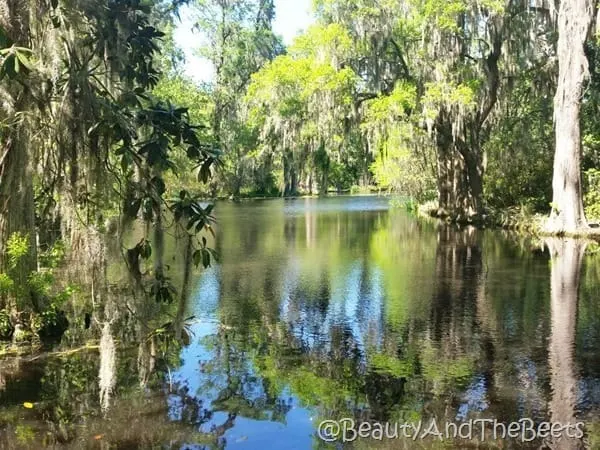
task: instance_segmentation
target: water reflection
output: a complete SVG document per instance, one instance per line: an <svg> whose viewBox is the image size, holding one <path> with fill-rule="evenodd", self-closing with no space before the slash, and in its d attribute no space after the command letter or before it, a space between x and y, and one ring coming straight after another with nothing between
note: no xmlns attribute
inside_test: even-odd
<svg viewBox="0 0 600 450"><path fill-rule="evenodd" d="M166 444L175 448L187 442L214 442L185 422L174 422L169 419L168 397L169 375L180 363L181 341L174 339L173 320L181 303L169 305L148 301L136 283L132 283L119 252L115 252L100 262L98 253L92 253L92 262L71 261L63 276L81 286L68 311L70 326L62 341L44 353L6 356L0 360L0 378L4 386L0 391L0 449L41 448L102 448L145 449ZM179 244L171 238L166 256L177 280ZM139 239L134 229L132 240ZM86 269L77 272L75 266Z"/></svg>
<svg viewBox="0 0 600 450"><path fill-rule="evenodd" d="M102 332L99 347L100 366L99 371L99 383L100 393L99 391L101 409L106 412L110 405L110 399L116 384L116 352L114 340L111 331L111 324L107 322L102 325Z"/></svg>
<svg viewBox="0 0 600 450"><path fill-rule="evenodd" d="M575 348L578 298L582 262L587 242L568 239L547 239L546 243L551 253L551 332L549 342L549 350L550 382L552 393L549 407L550 409L552 422L564 424L577 424L576 412L577 396L577 373L575 369ZM553 439L552 448L563 450L579 449L583 446L577 439Z"/></svg>
<svg viewBox="0 0 600 450"><path fill-rule="evenodd" d="M315 436L319 420L347 418L375 421L464 421L488 417L506 423L527 417L535 421L586 422L584 441L500 441L440 443L430 439L419 443L419 448L537 448L545 444L557 448L596 448L600 410L600 266L596 256L584 256L584 246L570 241L534 242L497 232L452 227L415 219L401 211L387 211L387 198L338 198L316 200L270 201L241 204L224 203L217 206L220 265L193 276L181 266L186 247L165 243L165 268L178 284L189 284L191 296L167 307L145 302L116 282L107 283L102 315L93 330L100 340L99 349L31 362L20 360L0 360L0 405L0 431L13 435L10 448L17 448L16 430L19 423L44 433L51 422L53 441L72 448L97 448L100 444L122 448L308 448L329 448ZM179 326L182 317L194 316L188 347L153 330ZM415 442L389 442L365 441L354 443L354 448L415 448ZM25 410L21 403L34 400L36 408ZM109 264L108 279L120 270Z"/></svg>
<svg viewBox="0 0 600 450"><path fill-rule="evenodd" d="M218 323L198 328L201 344L184 351L184 365L177 375L178 381L196 395L218 419L209 420L206 430L220 425L225 417L230 419L222 444L254 448L278 436L294 436L294 449L321 444L314 435L314 424L324 418L352 417L369 420L462 420L490 418L507 423L528 416L537 422L558 419L550 402L556 390L548 343L564 339L555 335L553 298L550 294L549 254L529 242L468 228L460 229L416 221L402 213L388 213L370 203L370 208L335 208L335 199L331 205L316 207L309 202L286 204L264 204L220 210L222 266L204 275L194 313ZM598 383L587 380L585 400L588 406L585 416L573 404L571 420L588 420L592 427L599 403L590 399ZM540 441L525 445L513 439L512 446L538 448ZM595 335L593 322L582 329ZM566 264L576 273L580 268L568 260ZM200 359L201 371L195 373L193 366ZM565 373L557 378L569 383ZM286 427L272 427L279 421ZM598 281L587 280L587 287Z"/></svg>

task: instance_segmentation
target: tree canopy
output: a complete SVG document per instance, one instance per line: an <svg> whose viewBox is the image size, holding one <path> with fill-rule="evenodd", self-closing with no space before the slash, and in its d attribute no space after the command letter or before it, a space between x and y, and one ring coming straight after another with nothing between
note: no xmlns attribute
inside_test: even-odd
<svg viewBox="0 0 600 450"><path fill-rule="evenodd" d="M214 106L212 132L224 157L224 167L216 175L214 195L284 195L376 190L394 191L419 201L436 200L435 215L466 222L484 222L500 210L516 207L547 214L553 210L552 187L553 166L554 140L555 94L559 86L559 35L568 40L569 30L560 30L559 12L550 2L515 0L447 1L396 0L377 1L315 0L313 4L314 23L286 48L271 29L275 11L272 2L249 1L226 3L215 1L190 2L198 17L197 24L210 45L200 51L213 63L217 77L208 90ZM596 37L590 25L580 42L592 76L582 104L582 163L574 171L588 174L582 178L580 197L585 198L588 213L594 218L595 172L598 162L591 111L595 106L594 82ZM583 8L594 15L595 5Z"/></svg>

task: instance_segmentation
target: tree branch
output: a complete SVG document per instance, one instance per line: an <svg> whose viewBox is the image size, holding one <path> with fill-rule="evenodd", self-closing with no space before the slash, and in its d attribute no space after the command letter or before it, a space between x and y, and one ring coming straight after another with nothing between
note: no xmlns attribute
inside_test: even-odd
<svg viewBox="0 0 600 450"><path fill-rule="evenodd" d="M393 38L390 38L389 41L392 45L393 46L400 61L400 65L401 65L404 72L404 77L407 79L411 79L410 72L407 64L404 58L401 50L399 45L397 43Z"/></svg>
<svg viewBox="0 0 600 450"><path fill-rule="evenodd" d="M357 99L356 103L355 103L357 107L361 105L363 102L377 98L380 95L376 93L360 93L358 94L357 95Z"/></svg>

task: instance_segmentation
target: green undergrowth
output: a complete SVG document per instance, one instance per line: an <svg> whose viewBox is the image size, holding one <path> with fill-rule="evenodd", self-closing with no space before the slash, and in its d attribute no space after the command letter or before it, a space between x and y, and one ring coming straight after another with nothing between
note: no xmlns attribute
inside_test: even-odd
<svg viewBox="0 0 600 450"><path fill-rule="evenodd" d="M30 237L20 233L15 233L7 240L6 257L8 262L5 272L0 273L0 340L11 341L16 344L25 344L59 337L69 326L63 306L79 289L77 285L60 283L55 275L55 271L64 259L65 251L63 243L59 242L39 254L39 267L34 270L28 270L25 260L30 253Z"/></svg>

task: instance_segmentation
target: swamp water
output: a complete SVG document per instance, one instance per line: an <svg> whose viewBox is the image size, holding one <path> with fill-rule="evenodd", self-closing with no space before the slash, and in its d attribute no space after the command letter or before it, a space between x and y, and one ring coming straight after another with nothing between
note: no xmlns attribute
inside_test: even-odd
<svg viewBox="0 0 600 450"><path fill-rule="evenodd" d="M316 448L600 448L600 256L585 253L585 244L573 241L536 242L499 232L452 227L416 219L403 211L388 211L388 199L379 197L336 197L327 199L270 200L216 205L219 264L195 274L187 301L161 309L158 332L143 319L152 313L128 299L127 288L116 282L94 300L110 304L111 320L95 324L86 331L75 318L61 344L48 353L0 358L0 449L45 448L311 449ZM422 432L435 420L442 434L450 424L486 418L504 424L524 419L541 422L585 423L584 440L537 439L526 443L521 438L494 440L489 432L484 443L474 429L472 440L406 439L378 439L375 432L353 442L327 444L333 429L319 438L319 423L343 418L381 424L422 424ZM179 308L185 307L189 320L183 342L161 338ZM168 272L175 282L181 279L180 249L168 243L166 257ZM108 278L119 279L124 269L116 251L107 269ZM75 307L69 314L77 318L83 313Z"/></svg>

